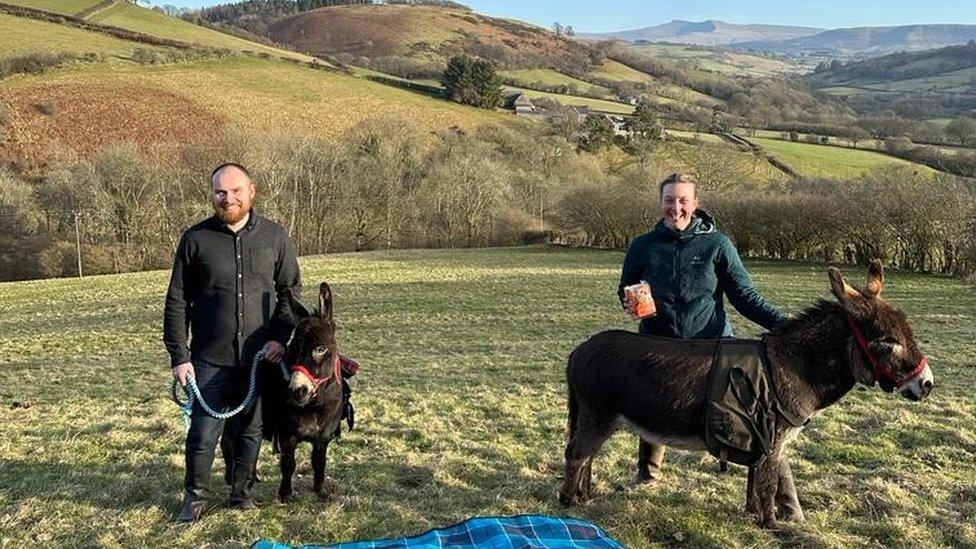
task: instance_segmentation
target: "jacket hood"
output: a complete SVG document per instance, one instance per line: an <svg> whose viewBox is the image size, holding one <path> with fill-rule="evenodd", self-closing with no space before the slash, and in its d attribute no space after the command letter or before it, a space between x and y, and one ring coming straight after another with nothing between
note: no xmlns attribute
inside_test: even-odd
<svg viewBox="0 0 976 549"><path fill-rule="evenodd" d="M688 240L702 234L708 234L716 232L716 224L714 219L711 214L700 208L695 211L691 223L682 231L677 231L667 226L662 218L654 228L654 232L669 238L679 240Z"/></svg>

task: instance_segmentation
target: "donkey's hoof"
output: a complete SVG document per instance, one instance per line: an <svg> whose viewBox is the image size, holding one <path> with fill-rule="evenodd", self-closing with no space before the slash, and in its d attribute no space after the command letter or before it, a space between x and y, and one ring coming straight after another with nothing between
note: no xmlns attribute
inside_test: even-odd
<svg viewBox="0 0 976 549"><path fill-rule="evenodd" d="M329 489L319 489L314 491L319 500L327 500L332 497L333 491Z"/></svg>
<svg viewBox="0 0 976 549"><path fill-rule="evenodd" d="M290 491L285 492L279 491L278 494L278 498L279 502L284 503L289 503L293 498L293 493Z"/></svg>
<svg viewBox="0 0 976 549"><path fill-rule="evenodd" d="M780 525L776 518L767 518L759 521L759 526L763 529L769 531L778 531L782 529Z"/></svg>

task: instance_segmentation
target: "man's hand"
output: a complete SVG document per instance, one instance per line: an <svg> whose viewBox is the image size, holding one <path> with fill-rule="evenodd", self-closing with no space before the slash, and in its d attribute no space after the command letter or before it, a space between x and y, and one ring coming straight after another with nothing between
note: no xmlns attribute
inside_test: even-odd
<svg viewBox="0 0 976 549"><path fill-rule="evenodd" d="M264 356L264 360L271 362L278 362L284 357L285 349L277 340L270 340L263 346Z"/></svg>
<svg viewBox="0 0 976 549"><path fill-rule="evenodd" d="M173 378L178 381L182 387L186 387L187 377L195 377L195 374L193 366L191 362L187 362L176 365L172 369Z"/></svg>

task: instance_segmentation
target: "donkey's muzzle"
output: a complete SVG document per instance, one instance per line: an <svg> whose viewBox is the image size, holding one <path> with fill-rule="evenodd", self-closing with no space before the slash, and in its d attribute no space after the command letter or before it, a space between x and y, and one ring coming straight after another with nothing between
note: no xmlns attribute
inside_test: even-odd
<svg viewBox="0 0 976 549"><path fill-rule="evenodd" d="M300 372L294 372L288 386L288 394L291 400L296 404L302 406L308 403L315 391L314 383L304 374Z"/></svg>
<svg viewBox="0 0 976 549"><path fill-rule="evenodd" d="M926 366L919 375L902 385L899 389L901 395L913 401L920 401L924 399L931 393L934 388L934 377L930 368Z"/></svg>

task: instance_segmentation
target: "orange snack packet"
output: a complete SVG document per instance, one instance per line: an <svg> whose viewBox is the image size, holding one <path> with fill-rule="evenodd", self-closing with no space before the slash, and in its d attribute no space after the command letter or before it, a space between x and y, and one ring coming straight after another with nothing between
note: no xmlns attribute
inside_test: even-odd
<svg viewBox="0 0 976 549"><path fill-rule="evenodd" d="M625 296L630 305L628 311L637 318L641 319L650 317L656 315L656 308L651 291L650 285L645 281L641 281L640 283L624 287Z"/></svg>

